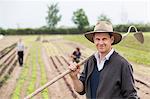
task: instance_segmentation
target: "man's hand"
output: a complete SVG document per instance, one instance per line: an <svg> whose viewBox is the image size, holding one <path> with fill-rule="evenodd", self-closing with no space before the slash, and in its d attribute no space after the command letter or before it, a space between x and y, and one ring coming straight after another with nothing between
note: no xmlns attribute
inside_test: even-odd
<svg viewBox="0 0 150 99"><path fill-rule="evenodd" d="M80 66L75 62L71 62L69 66L70 71L71 69L70 77L71 77L73 82L74 88L77 92L82 92L84 89L83 90L84 86L83 88L83 83L79 80L77 75L78 75L80 70Z"/></svg>
<svg viewBox="0 0 150 99"><path fill-rule="evenodd" d="M79 74L80 70L80 66L77 66L79 65L75 62L71 62L69 66L70 71L71 69L70 77L73 79L78 79L77 75Z"/></svg>

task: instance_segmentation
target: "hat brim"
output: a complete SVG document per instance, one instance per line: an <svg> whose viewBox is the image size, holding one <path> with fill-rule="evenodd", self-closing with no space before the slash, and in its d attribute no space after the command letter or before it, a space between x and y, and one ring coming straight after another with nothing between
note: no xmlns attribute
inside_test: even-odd
<svg viewBox="0 0 150 99"><path fill-rule="evenodd" d="M114 37L114 42L111 44L114 45L118 43L122 40L122 35L120 33L116 32L95 32L91 31L93 32L88 32L83 35L87 38L87 39L93 43L94 43L94 42L93 38L95 33L112 33L112 34Z"/></svg>

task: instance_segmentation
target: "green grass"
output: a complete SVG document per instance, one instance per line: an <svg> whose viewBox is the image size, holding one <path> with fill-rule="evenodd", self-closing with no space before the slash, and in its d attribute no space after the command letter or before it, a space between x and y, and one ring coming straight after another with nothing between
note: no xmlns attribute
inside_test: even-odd
<svg viewBox="0 0 150 99"><path fill-rule="evenodd" d="M83 36L85 35L64 35L63 38L71 41L76 41L74 42L80 43L90 48L91 48L95 49L95 45L89 41Z"/></svg>
<svg viewBox="0 0 150 99"><path fill-rule="evenodd" d="M137 41L133 36L131 33L126 39L122 41L118 44L113 47L126 58L131 61L141 64L148 65L149 67L150 63L150 43L149 45L150 39L150 33L144 33L144 36L145 40L144 44L141 44L138 42ZM84 35L67 35L62 37L64 37L64 39L65 39L77 42L78 43L80 43L94 50L95 50L95 46L84 37Z"/></svg>

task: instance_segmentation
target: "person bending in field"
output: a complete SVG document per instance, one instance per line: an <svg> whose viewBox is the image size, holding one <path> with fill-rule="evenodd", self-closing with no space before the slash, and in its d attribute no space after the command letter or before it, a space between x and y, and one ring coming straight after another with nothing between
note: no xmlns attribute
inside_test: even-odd
<svg viewBox="0 0 150 99"><path fill-rule="evenodd" d="M75 51L72 53L71 57L73 62L79 63L80 61L81 54L80 50L81 49L77 47Z"/></svg>

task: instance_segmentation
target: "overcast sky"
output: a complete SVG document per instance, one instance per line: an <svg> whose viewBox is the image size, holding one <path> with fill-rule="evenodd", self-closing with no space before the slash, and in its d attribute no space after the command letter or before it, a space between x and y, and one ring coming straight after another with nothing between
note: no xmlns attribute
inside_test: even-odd
<svg viewBox="0 0 150 99"><path fill-rule="evenodd" d="M73 12L80 8L83 8L85 12L88 17L90 25L94 25L96 23L97 19L102 13L108 16L111 20L113 24L126 23L130 22L141 23L150 23L150 0L55 0L55 3L58 2L58 5L60 12L59 12L62 16L62 18L60 22L59 22L57 26L61 26L70 27L75 26L71 19L73 15ZM53 0L0 0L0 27L5 28L35 28L40 27L46 25L46 22L45 18L47 15L47 7L49 4L54 3Z"/></svg>

